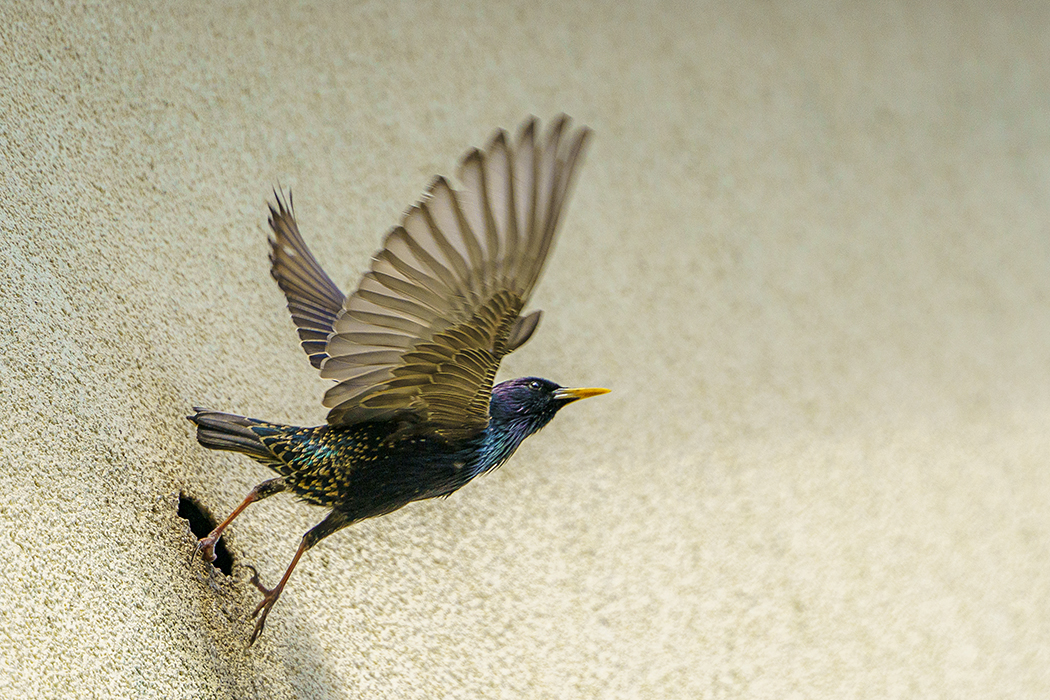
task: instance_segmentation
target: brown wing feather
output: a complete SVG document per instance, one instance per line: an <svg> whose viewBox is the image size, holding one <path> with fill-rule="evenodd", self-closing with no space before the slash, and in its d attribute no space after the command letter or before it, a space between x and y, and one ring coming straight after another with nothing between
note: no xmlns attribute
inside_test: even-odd
<svg viewBox="0 0 1050 700"><path fill-rule="evenodd" d="M504 131L497 132L484 151L473 150L463 159L459 173L464 188L455 192L444 178L436 178L421 202L406 212L401 224L389 234L356 292L346 299L328 338L320 374L340 382L325 394L329 423L336 425L397 418L426 423L448 438L470 434L487 426L492 384L501 358L527 341L539 321L538 313L520 316L544 265L590 130L581 127L567 136L569 119L563 115L555 122L542 142L538 144L536 119L527 120L513 146Z"/></svg>
<svg viewBox="0 0 1050 700"><path fill-rule="evenodd" d="M319 368L328 356L326 349L333 325L343 308L345 296L321 268L301 237L293 214L291 194L286 207L280 196L275 193L277 209L271 205L269 223L274 235L270 240L271 273L286 297L289 311L298 330L302 345L314 367Z"/></svg>

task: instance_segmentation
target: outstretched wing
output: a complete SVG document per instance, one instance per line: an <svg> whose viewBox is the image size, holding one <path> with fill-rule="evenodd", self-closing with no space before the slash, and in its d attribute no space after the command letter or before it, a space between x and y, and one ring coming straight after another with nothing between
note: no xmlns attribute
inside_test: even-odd
<svg viewBox="0 0 1050 700"><path fill-rule="evenodd" d="M332 335L335 321L342 311L346 298L320 266L302 239L295 220L291 194L286 207L279 194L275 192L276 208L271 204L269 223L275 235L269 239L270 247L271 273L286 296L288 309L297 328L301 343L314 367L319 369L328 356L327 351L328 338ZM538 325L542 312L538 310L516 319L507 342L507 353L517 349L529 339Z"/></svg>
<svg viewBox="0 0 1050 700"><path fill-rule="evenodd" d="M275 236L270 239L271 273L286 297L289 311L298 330L302 345L314 367L319 369L328 357L326 347L333 330L333 325L343 308L345 296L321 268L301 237L294 217L291 195L286 208L280 197L275 193L277 209L271 204L269 224Z"/></svg>
<svg viewBox="0 0 1050 700"><path fill-rule="evenodd" d="M273 272L283 286L308 354L319 359L322 376L339 382L324 395L331 425L400 418L425 424L449 438L471 434L487 426L492 384L501 358L529 339L539 320L539 312L520 316L546 260L590 130L584 127L571 132L568 118L562 115L541 139L535 119L526 120L512 144L503 130L496 133L483 151L471 150L462 161L459 176L464 188L455 192L444 178L437 178L386 239L356 291L344 301L336 317L331 321L333 295L319 290L301 292L290 274ZM294 280L327 280L307 250L295 247L288 235L285 247L304 261ZM328 329L327 343L322 351L306 344Z"/></svg>

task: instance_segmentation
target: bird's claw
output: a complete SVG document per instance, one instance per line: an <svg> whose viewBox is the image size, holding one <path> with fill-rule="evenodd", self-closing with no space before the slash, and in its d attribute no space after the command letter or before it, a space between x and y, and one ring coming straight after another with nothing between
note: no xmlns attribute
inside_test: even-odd
<svg viewBox="0 0 1050 700"><path fill-rule="evenodd" d="M249 582L261 592L265 596L270 596L273 592L273 590L265 587L261 582L258 571L251 564L245 564L244 566L252 571L252 575ZM258 614L258 608L255 613Z"/></svg>
<svg viewBox="0 0 1050 700"><path fill-rule="evenodd" d="M216 560L215 547L219 538L214 531L207 536L199 540L190 559L191 566L198 553L204 561L212 563Z"/></svg>
<svg viewBox="0 0 1050 700"><path fill-rule="evenodd" d="M246 565L253 573L249 581L254 586L264 595L263 600L257 606L252 614L253 618L258 617L248 645L250 648L261 634L265 625L266 619L270 611L279 598L281 590L279 586L274 589L266 588L260 581L258 572L252 565Z"/></svg>

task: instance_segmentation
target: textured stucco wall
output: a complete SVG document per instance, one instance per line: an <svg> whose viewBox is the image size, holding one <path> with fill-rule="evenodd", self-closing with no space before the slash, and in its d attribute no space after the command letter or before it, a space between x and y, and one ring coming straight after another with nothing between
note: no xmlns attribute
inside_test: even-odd
<svg viewBox="0 0 1050 700"><path fill-rule="evenodd" d="M1050 15L1040 3L493 3L0 3L0 594L0 698L274 698L1046 698L1050 693ZM351 289L385 232L437 172L451 174L462 151L532 112L547 119L563 110L597 131L559 243L532 305L548 312L538 336L506 362L502 377L539 373L566 384L611 386L614 394L570 408L501 470L444 501L415 505L331 537L304 559L257 646L245 650L256 595L242 565L252 563L273 583L320 512L280 497L255 506L228 531L234 578L187 565L194 542L175 508L181 491L221 517L267 472L245 459L201 450L183 416L193 403L296 424L321 422L323 383L308 366L267 269L264 219L271 185L292 187L304 236L340 285Z"/></svg>

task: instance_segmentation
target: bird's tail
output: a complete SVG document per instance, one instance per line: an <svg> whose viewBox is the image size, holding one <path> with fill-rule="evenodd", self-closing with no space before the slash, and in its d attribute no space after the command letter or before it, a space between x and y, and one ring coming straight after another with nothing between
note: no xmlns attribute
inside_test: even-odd
<svg viewBox="0 0 1050 700"><path fill-rule="evenodd" d="M194 407L195 413L186 418L197 426L197 440L203 446L210 449L238 452L246 455L277 470L283 463L263 440L261 436L273 433L275 428L283 427L240 416ZM258 433L252 427L261 429Z"/></svg>

